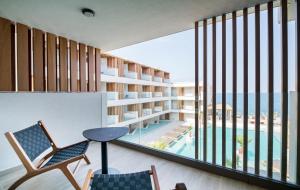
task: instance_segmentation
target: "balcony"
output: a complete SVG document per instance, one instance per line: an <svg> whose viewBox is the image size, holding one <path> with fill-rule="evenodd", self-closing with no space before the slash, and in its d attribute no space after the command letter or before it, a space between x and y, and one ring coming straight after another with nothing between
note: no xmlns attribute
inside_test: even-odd
<svg viewBox="0 0 300 190"><path fill-rule="evenodd" d="M124 99L137 99L138 97L138 92L128 92L128 91L124 93Z"/></svg>
<svg viewBox="0 0 300 190"><path fill-rule="evenodd" d="M163 93L161 92L154 92L154 97L162 97L163 95Z"/></svg>
<svg viewBox="0 0 300 190"><path fill-rule="evenodd" d="M107 96L107 100L118 100L119 98L119 93L114 91L110 91L106 92Z"/></svg>
<svg viewBox="0 0 300 190"><path fill-rule="evenodd" d="M103 70L102 69L102 74L112 76L118 76L118 69L116 68L107 68Z"/></svg>
<svg viewBox="0 0 300 190"><path fill-rule="evenodd" d="M119 122L119 115L108 115L107 118L107 125L111 125L115 124Z"/></svg>
<svg viewBox="0 0 300 190"><path fill-rule="evenodd" d="M163 111L163 107L161 106L155 106L154 109L154 113L162 112Z"/></svg>
<svg viewBox="0 0 300 190"><path fill-rule="evenodd" d="M137 79L137 73L135 72L129 71L125 71L124 74L125 77L133 79Z"/></svg>
<svg viewBox="0 0 300 190"><path fill-rule="evenodd" d="M155 76L153 77L153 81L162 83L163 81L163 79L161 77Z"/></svg>
<svg viewBox="0 0 300 190"><path fill-rule="evenodd" d="M151 115L152 113L152 109L150 108L144 108L143 111L143 116Z"/></svg>
<svg viewBox="0 0 300 190"><path fill-rule="evenodd" d="M141 97L144 98L152 98L152 92L141 92Z"/></svg>
<svg viewBox="0 0 300 190"><path fill-rule="evenodd" d="M124 121L127 121L133 119L137 119L138 117L138 111L128 111L124 113Z"/></svg>
<svg viewBox="0 0 300 190"><path fill-rule="evenodd" d="M152 76L147 74L142 74L141 77L142 80L151 81L152 80Z"/></svg>
<svg viewBox="0 0 300 190"><path fill-rule="evenodd" d="M164 81L163 79L164 83L171 83L170 79L164 79Z"/></svg>

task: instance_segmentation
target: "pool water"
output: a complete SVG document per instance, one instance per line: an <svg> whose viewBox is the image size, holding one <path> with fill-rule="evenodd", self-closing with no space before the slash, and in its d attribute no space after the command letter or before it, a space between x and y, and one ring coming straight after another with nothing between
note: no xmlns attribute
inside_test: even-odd
<svg viewBox="0 0 300 190"><path fill-rule="evenodd" d="M166 150L166 151L174 153L183 156L194 158L195 144L195 139L187 141L189 134L185 134L184 136L179 139L179 140ZM255 155L255 130L248 130L248 162L249 166L254 165ZM217 164L222 164L222 128L217 126L216 131L216 153L217 151L216 160ZM260 133L260 160L267 161L267 133L262 131ZM231 160L232 152L232 128L226 128L226 159ZM208 125L207 132L207 161L212 162L212 127ZM273 160L280 160L280 148L281 144L278 136L274 135L273 140ZM203 128L199 128L199 135L200 138L199 143L199 158L202 159L203 139ZM243 129L237 129L237 136L243 135ZM192 137L194 137L194 130L192 130ZM237 142L237 150L240 146Z"/></svg>
<svg viewBox="0 0 300 190"><path fill-rule="evenodd" d="M125 135L119 139L122 140L137 143L135 142L139 142L139 139L142 138L143 138L143 136L152 132L156 130L158 130L170 123L172 121L166 120L160 120L159 123L157 123L149 124L146 128L136 129L133 133Z"/></svg>

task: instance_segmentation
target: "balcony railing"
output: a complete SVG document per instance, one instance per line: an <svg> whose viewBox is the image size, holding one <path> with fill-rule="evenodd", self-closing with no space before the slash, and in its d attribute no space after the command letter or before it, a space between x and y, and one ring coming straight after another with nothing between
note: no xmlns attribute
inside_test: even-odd
<svg viewBox="0 0 300 190"><path fill-rule="evenodd" d="M103 70L102 73L102 74L112 76L118 76L118 69L116 68L107 68Z"/></svg>
<svg viewBox="0 0 300 190"><path fill-rule="evenodd" d="M163 95L163 93L161 92L154 92L154 97L162 97Z"/></svg>
<svg viewBox="0 0 300 190"><path fill-rule="evenodd" d="M152 98L152 92L141 92L141 97L144 98Z"/></svg>
<svg viewBox="0 0 300 190"><path fill-rule="evenodd" d="M111 125L115 124L119 122L119 116L117 115L108 115L107 118L107 125Z"/></svg>
<svg viewBox="0 0 300 190"><path fill-rule="evenodd" d="M107 100L118 100L119 98L119 93L117 92L112 91L108 91L107 94Z"/></svg>
<svg viewBox="0 0 300 190"><path fill-rule="evenodd" d="M143 111L143 116L151 115L152 113L152 109L150 108L144 108Z"/></svg>
<svg viewBox="0 0 300 190"><path fill-rule="evenodd" d="M124 93L124 99L137 99L138 97L138 92L128 92L128 91Z"/></svg>
<svg viewBox="0 0 300 190"><path fill-rule="evenodd" d="M153 77L153 81L158 82L162 82L163 80L161 77L155 76Z"/></svg>
<svg viewBox="0 0 300 190"><path fill-rule="evenodd" d="M138 111L128 111L124 113L124 119L125 121L133 119L137 119L138 117Z"/></svg>
<svg viewBox="0 0 300 190"><path fill-rule="evenodd" d="M170 79L164 79L164 83L171 83Z"/></svg>
<svg viewBox="0 0 300 190"><path fill-rule="evenodd" d="M152 76L147 74L142 74L141 77L142 80L151 81L152 80Z"/></svg>
<svg viewBox="0 0 300 190"><path fill-rule="evenodd" d="M161 106L155 106L154 109L154 113L161 112L163 111L163 107Z"/></svg>
<svg viewBox="0 0 300 190"><path fill-rule="evenodd" d="M124 76L128 78L137 79L137 73L135 72L129 71L125 71L124 74Z"/></svg>

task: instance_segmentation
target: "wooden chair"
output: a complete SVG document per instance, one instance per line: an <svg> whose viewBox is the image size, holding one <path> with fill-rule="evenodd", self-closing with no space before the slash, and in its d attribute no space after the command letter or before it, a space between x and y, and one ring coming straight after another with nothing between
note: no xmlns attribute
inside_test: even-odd
<svg viewBox="0 0 300 190"><path fill-rule="evenodd" d="M151 166L151 170L144 171L135 173L123 174L93 174L93 170L89 170L84 183L82 190L89 190L87 189L96 190L100 190L104 189L109 190L119 189L142 190L153 190L151 179L151 174L153 177L154 190L160 190L160 188L156 171L154 166Z"/></svg>
<svg viewBox="0 0 300 190"><path fill-rule="evenodd" d="M62 148L58 148L52 139L44 125L40 120L35 125L13 133L8 131L5 135L11 145L17 154L24 166L27 171L25 175L16 181L9 189L15 189L24 182L29 179L35 176L46 172L52 170L57 169L61 170L73 186L77 190L81 189L79 185L73 176L77 169L81 160L84 159L87 164L91 164L85 153L88 147L89 143L88 141L84 141L68 146ZM78 161L78 162L73 172L68 168L68 164ZM38 160L36 159L44 153L45 156ZM32 163L37 160L36 164ZM45 150L51 150L50 152Z"/></svg>

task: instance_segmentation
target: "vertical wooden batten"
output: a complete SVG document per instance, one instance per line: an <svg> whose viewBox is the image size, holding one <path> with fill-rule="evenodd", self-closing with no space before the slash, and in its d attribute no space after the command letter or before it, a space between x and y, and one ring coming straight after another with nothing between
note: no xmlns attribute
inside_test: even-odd
<svg viewBox="0 0 300 190"><path fill-rule="evenodd" d="M199 113L199 91L199 69L199 52L198 50L199 42L198 38L199 34L198 29L199 31L198 22L195 22L195 159L198 159L199 151L199 117L198 119Z"/></svg>
<svg viewBox="0 0 300 190"><path fill-rule="evenodd" d="M65 92L69 91L68 90L68 43L67 39L63 37L59 37L59 77L60 91Z"/></svg>
<svg viewBox="0 0 300 190"><path fill-rule="evenodd" d="M255 174L259 175L260 169L260 5L256 5L255 8L255 119L255 168Z"/></svg>
<svg viewBox="0 0 300 190"><path fill-rule="evenodd" d="M96 48L95 49L95 77L96 87L96 91L101 91L101 50Z"/></svg>
<svg viewBox="0 0 300 190"><path fill-rule="evenodd" d="M87 59L86 52L86 45L80 43L79 46L79 62L80 84L80 90L81 92L85 92L87 91L87 87L86 72L87 71L86 64L86 57Z"/></svg>
<svg viewBox="0 0 300 190"><path fill-rule="evenodd" d="M288 26L287 21L288 23L287 10L287 0L281 0L281 41L282 45L281 54L282 54L281 59L281 75L282 79L281 88L281 114L282 112L281 119L281 125L282 129L281 138L281 179L282 181L286 181L287 177L287 146L288 124Z"/></svg>
<svg viewBox="0 0 300 190"><path fill-rule="evenodd" d="M56 41L56 37L54 34L48 33L47 34L47 91L52 92L58 91L57 90L57 58L56 56L57 52Z"/></svg>
<svg viewBox="0 0 300 190"><path fill-rule="evenodd" d="M212 163L215 164L216 164L216 17L213 17L212 20L212 78L213 82L212 87Z"/></svg>
<svg viewBox="0 0 300 190"><path fill-rule="evenodd" d="M34 27L33 32L33 85L34 91L44 91L46 90L45 77L45 53L44 49L45 45L44 38L44 32L38 29L35 29Z"/></svg>
<svg viewBox="0 0 300 190"><path fill-rule="evenodd" d="M206 18L203 22L203 161L207 161L207 21Z"/></svg>
<svg viewBox="0 0 300 190"><path fill-rule="evenodd" d="M94 92L95 90L95 79L94 81L95 77L95 48L94 48L90 46L88 46L88 91L90 92Z"/></svg>
<svg viewBox="0 0 300 190"><path fill-rule="evenodd" d="M243 31L244 53L244 66L243 71L244 77L243 92L244 106L243 123L244 127L243 132L243 171L246 172L248 171L248 10L249 9L245 8L243 10Z"/></svg>
<svg viewBox="0 0 300 190"><path fill-rule="evenodd" d="M31 91L31 32L28 26L18 23L17 24L17 69L18 77L17 75L18 81L18 91Z"/></svg>
<svg viewBox="0 0 300 190"><path fill-rule="evenodd" d="M78 55L77 46L77 42L70 40L70 82L71 88L70 88L72 92L77 92L79 90L77 81L78 79Z"/></svg>
<svg viewBox="0 0 300 190"><path fill-rule="evenodd" d="M222 17L222 166L226 166L226 14L223 14Z"/></svg>
<svg viewBox="0 0 300 190"><path fill-rule="evenodd" d="M273 54L274 56L273 43L273 2L271 1L272 2L268 2L268 145L267 172L267 176L270 178L274 177L273 176L273 127L274 107L274 85L273 87L274 81L274 64L273 59L274 61Z"/></svg>
<svg viewBox="0 0 300 190"><path fill-rule="evenodd" d="M296 21L296 35L297 33L296 40L297 40L296 43L297 48L296 51L297 56L296 63L296 68L297 76L296 74L297 80L296 84L297 102L297 159L296 163L297 167L296 171L296 182L299 186L300 184L300 45L300 35L299 37L300 29L300 4L299 0L297 1L296 2L297 11L296 16L297 14Z"/></svg>
<svg viewBox="0 0 300 190"><path fill-rule="evenodd" d="M0 17L0 42L1 46L0 51L0 91L15 91L15 39L15 28L14 24L10 21L6 19Z"/></svg>
<svg viewBox="0 0 300 190"><path fill-rule="evenodd" d="M232 105L232 168L235 169L236 169L236 132L237 124L236 120L237 106L237 29L236 16L236 12L233 12L232 15L232 76L233 74L232 81L233 82L232 85L233 90L232 100L233 104Z"/></svg>

